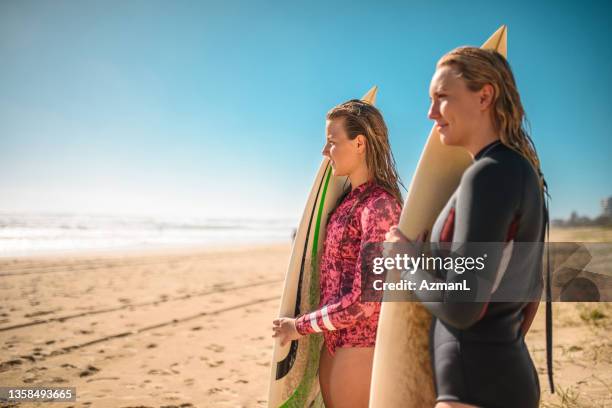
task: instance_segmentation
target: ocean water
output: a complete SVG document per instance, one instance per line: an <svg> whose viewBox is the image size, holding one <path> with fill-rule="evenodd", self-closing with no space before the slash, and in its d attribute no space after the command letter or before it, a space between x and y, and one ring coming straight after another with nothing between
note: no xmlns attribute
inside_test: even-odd
<svg viewBox="0 0 612 408"><path fill-rule="evenodd" d="M213 219L186 217L151 217L95 215L0 213L0 257L19 256L26 256L52 252L69 252L87 250L133 249L191 246L219 246L235 244L244 244L290 242L297 220L283 219L239 219L235 218Z"/></svg>

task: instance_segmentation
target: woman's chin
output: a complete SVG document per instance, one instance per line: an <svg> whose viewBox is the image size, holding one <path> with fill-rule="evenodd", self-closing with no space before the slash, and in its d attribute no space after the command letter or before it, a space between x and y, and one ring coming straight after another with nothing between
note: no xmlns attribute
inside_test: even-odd
<svg viewBox="0 0 612 408"><path fill-rule="evenodd" d="M332 175L336 177L345 176L346 174L344 172L340 171L336 168L333 165L332 168Z"/></svg>
<svg viewBox="0 0 612 408"><path fill-rule="evenodd" d="M452 137L451 137L447 134L442 133L440 132L439 134L441 143L448 146L455 146L456 144Z"/></svg>

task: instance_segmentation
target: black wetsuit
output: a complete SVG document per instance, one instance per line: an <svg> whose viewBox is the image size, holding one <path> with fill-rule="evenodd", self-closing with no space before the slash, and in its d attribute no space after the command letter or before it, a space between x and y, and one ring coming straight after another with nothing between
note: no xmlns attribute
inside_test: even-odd
<svg viewBox="0 0 612 408"><path fill-rule="evenodd" d="M497 275L504 273L499 266L502 261L502 250L490 251L486 269L478 272L459 274L447 269L428 271L419 270L409 279L447 282L467 279L470 285L478 285L478 296L482 301L465 301L465 291L458 295L447 292L419 292L417 296L434 316L431 333L431 352L438 401L455 401L488 408L502 407L523 408L538 407L540 395L538 376L526 346L521 328L524 318L525 306L542 292L542 245L531 246L530 256L519 256L514 247L510 249L503 278ZM443 242L466 243L461 251L464 256L478 256L482 250L478 243L543 242L546 214L543 195L536 172L523 156L497 141L483 148L475 157L475 162L464 172L460 184L438 217L431 232L432 248ZM494 301L493 293L498 289L499 277L502 282L513 281L529 282L531 293L514 301ZM404 271L402 277L409 277Z"/></svg>

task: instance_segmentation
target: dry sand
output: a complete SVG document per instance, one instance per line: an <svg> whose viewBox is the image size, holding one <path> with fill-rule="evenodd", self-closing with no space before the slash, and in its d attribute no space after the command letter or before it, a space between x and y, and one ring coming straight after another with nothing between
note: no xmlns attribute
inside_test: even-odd
<svg viewBox="0 0 612 408"><path fill-rule="evenodd" d="M229 251L192 251L187 253L89 256L0 261L0 354L0 385L38 385L76 387L77 402L60 404L65 407L156 407L165 406L188 407L265 407L272 345L271 322L277 310L289 249L288 245L255 247ZM23 403L19 406L49 406L49 403Z"/></svg>
<svg viewBox="0 0 612 408"><path fill-rule="evenodd" d="M76 386L77 403L62 403L61 407L265 407L272 345L271 321L277 313L283 278L291 247L287 244L220 250L192 250L138 253L92 254L77 256L0 259L0 386ZM610 336L612 304L555 304L555 337L554 354L557 395L550 395L547 386L544 345L544 306L540 307L527 341L540 376L543 407L612 407L612 342ZM20 407L32 406L49 407L49 403L21 403Z"/></svg>

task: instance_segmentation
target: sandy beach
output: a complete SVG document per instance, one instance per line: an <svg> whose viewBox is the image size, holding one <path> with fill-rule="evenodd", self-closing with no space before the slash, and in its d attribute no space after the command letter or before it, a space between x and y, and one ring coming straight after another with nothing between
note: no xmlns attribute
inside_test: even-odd
<svg viewBox="0 0 612 408"><path fill-rule="evenodd" d="M90 254L75 256L50 256L0 260L0 384L4 386L55 386L76 387L77 402L61 404L66 407L265 407L272 346L271 321L276 315L290 249L289 243L281 245L255 246L229 249ZM611 304L555 304L555 336L554 353L557 394L551 395L548 390L545 364L544 307L540 308L527 340L540 377L543 407L612 407L612 341L609 336L612 308ZM23 403L8 406L50 406L46 403Z"/></svg>
<svg viewBox="0 0 612 408"><path fill-rule="evenodd" d="M247 407L265 406L271 350L271 320L276 313L289 250L289 244L226 250L181 252L111 256L50 257L0 261L0 334L2 351L0 361L0 384L15 386L51 385L76 387L77 402L61 405L79 407L206 407ZM38 406L33 403L23 403L19 406Z"/></svg>

